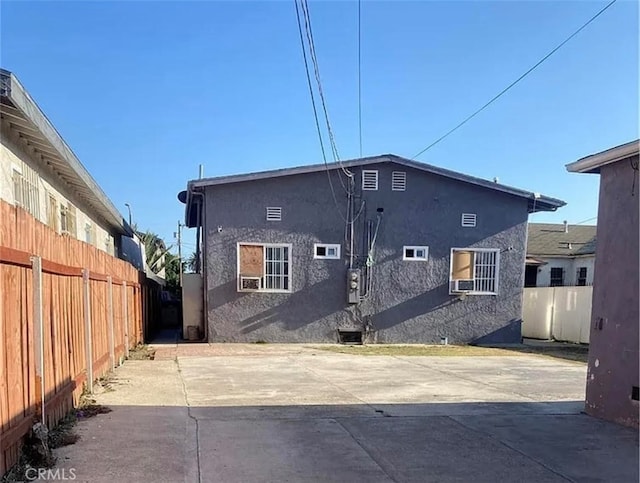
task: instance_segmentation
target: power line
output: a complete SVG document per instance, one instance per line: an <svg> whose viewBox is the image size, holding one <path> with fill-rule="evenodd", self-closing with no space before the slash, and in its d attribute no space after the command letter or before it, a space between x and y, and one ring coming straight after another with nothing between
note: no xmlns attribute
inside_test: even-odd
<svg viewBox="0 0 640 483"><path fill-rule="evenodd" d="M322 106L334 160L338 162L341 169L347 177L351 177L354 175L343 166L338 152L334 134L331 126L321 81L318 62L315 50L315 46L312 29L309 8L307 0L300 0L302 9L303 16L305 21L305 29L309 47L310 57L313 64L315 77ZM343 183L343 188L346 188Z"/></svg>
<svg viewBox="0 0 640 483"><path fill-rule="evenodd" d="M453 128L422 150L412 157L413 160L442 141L488 107L522 80L578 34L614 4L618 0L612 0L578 29L546 55L538 62L499 93L480 108L474 112Z"/></svg>
<svg viewBox="0 0 640 483"><path fill-rule="evenodd" d="M361 0L358 0L358 117L359 139L359 154L362 158L362 114L361 89Z"/></svg>
<svg viewBox="0 0 640 483"><path fill-rule="evenodd" d="M298 0L294 0L296 11L296 15L303 57L310 95L316 128L320 144L322 155L333 200L339 215L346 222L349 220L343 216L340 208L337 199L331 178L330 170L328 169L327 158L320 126L311 79L304 40L300 15L300 10L298 6Z"/></svg>

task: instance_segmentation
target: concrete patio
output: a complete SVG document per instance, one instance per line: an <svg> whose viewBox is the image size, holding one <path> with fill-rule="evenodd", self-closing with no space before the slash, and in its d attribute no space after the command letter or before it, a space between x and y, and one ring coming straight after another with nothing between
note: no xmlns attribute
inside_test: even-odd
<svg viewBox="0 0 640 483"><path fill-rule="evenodd" d="M430 481L533 481L638 481L638 439L636 431L603 422L581 414L586 365L533 355L450 357L344 355L297 345L203 345L177 349L170 346L171 358L151 361L130 361L117 370L107 389L96 398L114 411L79 423L80 442L57 451L60 468L76 469L77 481L228 482L333 481L337 482Z"/></svg>

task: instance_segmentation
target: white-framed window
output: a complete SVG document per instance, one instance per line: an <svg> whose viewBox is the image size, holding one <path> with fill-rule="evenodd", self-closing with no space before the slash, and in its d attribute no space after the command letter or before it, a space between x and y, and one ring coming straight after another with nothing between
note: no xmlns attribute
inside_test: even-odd
<svg viewBox="0 0 640 483"><path fill-rule="evenodd" d="M362 170L362 190L378 190L378 170Z"/></svg>
<svg viewBox="0 0 640 483"><path fill-rule="evenodd" d="M291 254L292 248L291 244L253 243L237 243L237 264L238 292L291 292Z"/></svg>
<svg viewBox="0 0 640 483"><path fill-rule="evenodd" d="M282 208L280 207L267 207L266 210L266 220L269 221L281 221L282 217Z"/></svg>
<svg viewBox="0 0 640 483"><path fill-rule="evenodd" d="M392 171L392 191L406 191L406 172L402 171Z"/></svg>
<svg viewBox="0 0 640 483"><path fill-rule="evenodd" d="M428 246L403 246L403 260L416 261L426 261L428 258Z"/></svg>
<svg viewBox="0 0 640 483"><path fill-rule="evenodd" d="M314 244L314 259L340 259L340 244Z"/></svg>
<svg viewBox="0 0 640 483"><path fill-rule="evenodd" d="M451 248L450 273L450 294L457 294L464 293L472 295L497 295L498 291L500 254L500 249L488 248Z"/></svg>
<svg viewBox="0 0 640 483"><path fill-rule="evenodd" d="M19 206L36 218L40 217L39 177L35 170L23 163L20 169L16 166L13 166L12 175L14 202L16 206Z"/></svg>
<svg viewBox="0 0 640 483"><path fill-rule="evenodd" d="M84 232L85 230L85 242L90 244L95 245L96 237L96 230L95 225L86 222Z"/></svg>
<svg viewBox="0 0 640 483"><path fill-rule="evenodd" d="M464 227L476 227L477 215L473 213L462 213L461 218L461 225Z"/></svg>

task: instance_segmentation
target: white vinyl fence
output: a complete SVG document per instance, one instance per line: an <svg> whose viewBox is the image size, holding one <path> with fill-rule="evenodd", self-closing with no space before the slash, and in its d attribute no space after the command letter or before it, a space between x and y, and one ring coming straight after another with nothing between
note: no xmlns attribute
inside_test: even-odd
<svg viewBox="0 0 640 483"><path fill-rule="evenodd" d="M550 340L551 339L579 343L589 343L589 338L591 315L591 309L593 286L572 286L568 287L546 287L524 288L522 337Z"/></svg>

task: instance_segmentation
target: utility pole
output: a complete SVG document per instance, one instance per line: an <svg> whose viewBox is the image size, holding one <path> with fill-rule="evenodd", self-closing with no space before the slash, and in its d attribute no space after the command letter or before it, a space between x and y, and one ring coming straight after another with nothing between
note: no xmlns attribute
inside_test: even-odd
<svg viewBox="0 0 640 483"><path fill-rule="evenodd" d="M182 288L183 261L182 259L181 234L181 230L184 225L179 221L178 222L177 231L174 235L177 239L178 248L179 268L179 283Z"/></svg>

